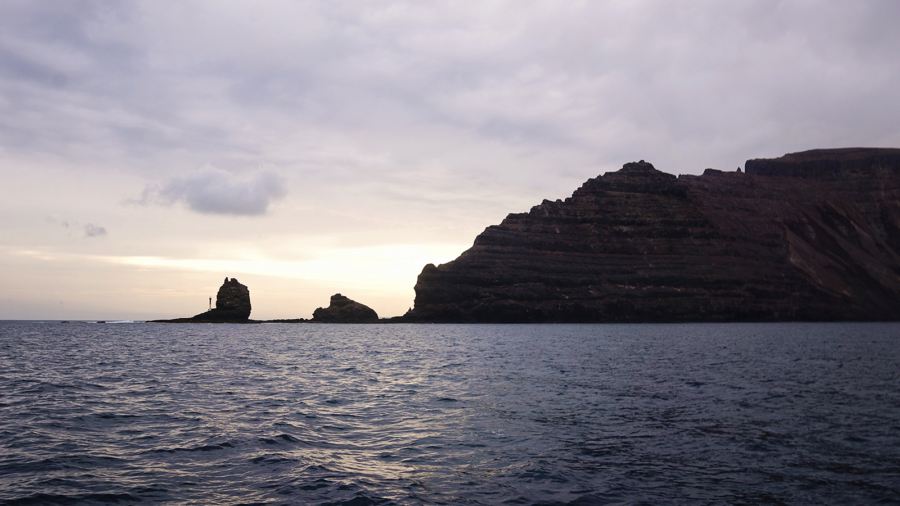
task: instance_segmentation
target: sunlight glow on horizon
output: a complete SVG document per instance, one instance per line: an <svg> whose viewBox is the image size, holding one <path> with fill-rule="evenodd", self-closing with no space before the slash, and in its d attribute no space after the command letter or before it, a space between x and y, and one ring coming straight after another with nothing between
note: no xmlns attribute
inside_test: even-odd
<svg viewBox="0 0 900 506"><path fill-rule="evenodd" d="M294 261L268 258L256 252L231 251L231 258L224 259L82 254L61 252L50 250L0 248L0 259L10 272L23 271L22 265L42 269L48 276L18 291L16 298L33 312L35 304L45 307L32 315L19 308L21 314L36 318L57 304L47 298L69 300L67 310L79 309L81 317L62 312L60 318L169 318L189 316L201 312L205 297L214 296L222 277L236 278L250 289L255 319L267 319L309 317L316 307L327 306L329 295L339 292L373 308L383 317L398 316L412 306L417 276L427 263L439 264L454 260L465 248L459 245L438 244L434 245L389 245L348 248L320 248L314 258ZM105 312L79 305L105 293ZM119 275L97 278L95 272L105 272L110 268L118 270ZM74 278L63 280L55 277L56 272L69 272ZM4 318L17 317L12 312Z"/></svg>
<svg viewBox="0 0 900 506"><path fill-rule="evenodd" d="M292 261L259 259L250 260L177 259L149 256L91 256L96 260L127 265L156 268L212 272L224 272L243 273L274 277L380 286L398 284L398 279L415 278L427 263L439 264L451 261L462 252L457 245L387 245L381 246L324 250L319 252L319 258L311 260Z"/></svg>

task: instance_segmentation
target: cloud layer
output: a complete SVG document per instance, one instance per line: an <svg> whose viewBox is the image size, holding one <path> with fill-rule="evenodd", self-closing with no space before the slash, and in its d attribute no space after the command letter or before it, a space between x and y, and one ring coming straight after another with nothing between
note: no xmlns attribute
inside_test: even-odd
<svg viewBox="0 0 900 506"><path fill-rule="evenodd" d="M271 2L264 8L237 1L214 6L186 1L174 7L153 2L80 1L49 3L9 2L0 9L0 92L0 143L10 150L35 150L126 164L132 170L152 173L165 164L178 174L209 163L232 171L268 161L288 170L308 172L333 161L332 153L340 152L353 170L378 173L400 167L429 173L428 158L447 162L464 178L486 174L497 180L508 178L511 169L486 161L495 156L510 164L540 158L533 169L546 178L546 169L588 165L616 167L637 157L696 171L708 165L736 164L751 156L777 156L789 149L898 143L900 100L894 91L900 75L895 57L900 38L890 21L900 17L896 1L845 2L774 1L740 2L573 2L563 8L552 2L469 2L438 4L407 1L369 2ZM374 157L388 157L388 167L374 167L366 163ZM466 143L469 159L453 148ZM526 184L532 174L516 174Z"/></svg>
<svg viewBox="0 0 900 506"><path fill-rule="evenodd" d="M265 214L272 203L284 197L287 192L286 181L284 177L272 171L259 171L243 176L237 176L225 171L209 167L194 174L170 180L160 188L147 188L140 203L159 203L169 205L180 201L190 209L199 213L212 214L253 216Z"/></svg>

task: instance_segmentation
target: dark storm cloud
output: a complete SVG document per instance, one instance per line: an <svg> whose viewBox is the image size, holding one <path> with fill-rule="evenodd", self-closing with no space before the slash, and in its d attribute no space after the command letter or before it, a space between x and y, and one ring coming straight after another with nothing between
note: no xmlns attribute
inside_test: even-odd
<svg viewBox="0 0 900 506"><path fill-rule="evenodd" d="M206 214L243 215L249 216L266 214L271 204L285 196L287 191L285 178L272 171L259 171L243 177L236 176L230 173L212 168L208 168L195 174L171 180L159 188L149 188L145 190L141 200L133 203L146 204L154 203L168 205L179 202L183 203L193 211Z"/></svg>

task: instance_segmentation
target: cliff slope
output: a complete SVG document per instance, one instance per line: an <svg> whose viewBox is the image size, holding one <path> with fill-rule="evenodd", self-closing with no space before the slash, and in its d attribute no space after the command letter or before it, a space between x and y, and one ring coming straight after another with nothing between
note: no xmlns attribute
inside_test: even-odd
<svg viewBox="0 0 900 506"><path fill-rule="evenodd" d="M801 152L774 159L748 160L743 173L708 170L701 176L675 176L661 172L645 161L626 164L621 170L589 180L564 201L546 201L525 213L508 215L501 224L488 227L458 259L440 266L427 265L417 279L415 306L403 320L437 322L634 322L900 320L900 149L852 148Z"/></svg>

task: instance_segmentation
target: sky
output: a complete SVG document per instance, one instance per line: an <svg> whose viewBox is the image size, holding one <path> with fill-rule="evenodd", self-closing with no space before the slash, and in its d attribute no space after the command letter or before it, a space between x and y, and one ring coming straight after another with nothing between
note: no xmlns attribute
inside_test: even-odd
<svg viewBox="0 0 900 506"><path fill-rule="evenodd" d="M425 264L449 262L469 247L484 228L543 201L569 197L584 181L642 158L668 174L700 174L707 167L733 171L750 158L771 158L807 149L861 146L900 147L900 1L455 1L154 1L6 0L0 2L0 319L144 319L186 317L203 312L226 276L250 287L254 319L307 318L338 292L374 308L382 318L400 315L413 305L415 281Z"/></svg>

